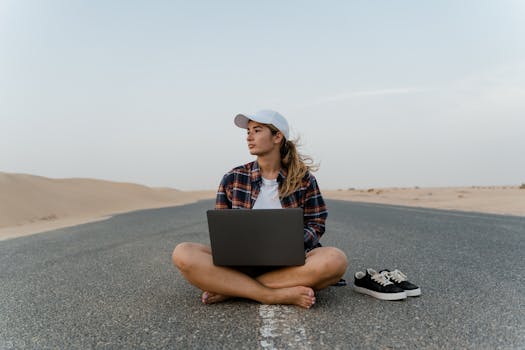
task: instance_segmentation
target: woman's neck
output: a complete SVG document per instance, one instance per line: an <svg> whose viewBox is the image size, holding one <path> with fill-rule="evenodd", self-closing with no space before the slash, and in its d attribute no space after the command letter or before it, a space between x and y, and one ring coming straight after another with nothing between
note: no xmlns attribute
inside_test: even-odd
<svg viewBox="0 0 525 350"><path fill-rule="evenodd" d="M269 155L262 157L258 157L257 159L262 177L272 180L277 178L278 175L281 168L281 163L279 154L278 156L273 155Z"/></svg>

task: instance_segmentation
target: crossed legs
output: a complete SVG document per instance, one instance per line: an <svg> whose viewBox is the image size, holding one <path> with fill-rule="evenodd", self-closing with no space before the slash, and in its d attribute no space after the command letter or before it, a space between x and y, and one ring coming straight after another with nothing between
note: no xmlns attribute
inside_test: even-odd
<svg viewBox="0 0 525 350"><path fill-rule="evenodd" d="M190 283L203 291L202 299L204 303L220 302L230 297L238 297L251 299L266 304L291 304L307 308L311 307L315 302L314 290L319 290L337 282L346 271L347 261L345 254L337 248L329 247L323 247L317 248L307 253L305 264L301 266L281 268L253 278L232 268L217 266L213 265L210 247L201 244L185 242L177 245L172 255L173 263Z"/></svg>

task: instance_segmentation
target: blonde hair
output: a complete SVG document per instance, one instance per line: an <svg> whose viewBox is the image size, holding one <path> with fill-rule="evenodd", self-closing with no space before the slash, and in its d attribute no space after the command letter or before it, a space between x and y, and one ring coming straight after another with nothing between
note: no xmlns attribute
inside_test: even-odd
<svg viewBox="0 0 525 350"><path fill-rule="evenodd" d="M279 194L281 198L285 197L293 193L301 186L301 182L306 173L316 171L318 170L319 166L315 164L312 157L299 153L298 149L300 146L299 139L293 140L287 140L283 137L280 147L281 164L286 170L287 174L284 181L279 188ZM280 131L271 124L267 124L273 135Z"/></svg>

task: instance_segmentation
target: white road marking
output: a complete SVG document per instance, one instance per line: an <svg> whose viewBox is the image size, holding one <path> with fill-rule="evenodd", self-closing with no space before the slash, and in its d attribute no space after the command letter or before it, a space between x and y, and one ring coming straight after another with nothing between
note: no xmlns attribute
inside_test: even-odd
<svg viewBox="0 0 525 350"><path fill-rule="evenodd" d="M259 313L261 324L259 330L260 340L259 342L262 349L267 349L272 350L282 348L305 349L312 349L307 340L306 331L299 318L299 310L292 306L278 305L259 305Z"/></svg>

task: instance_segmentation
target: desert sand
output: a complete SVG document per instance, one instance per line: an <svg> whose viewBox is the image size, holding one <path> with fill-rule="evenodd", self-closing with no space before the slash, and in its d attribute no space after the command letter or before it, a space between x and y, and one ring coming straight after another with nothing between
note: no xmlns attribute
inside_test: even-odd
<svg viewBox="0 0 525 350"><path fill-rule="evenodd" d="M22 174L16 174L0 172L0 240L56 229L109 218L115 214L143 209L166 207L186 204L215 196L215 191L197 191L187 192L169 188L153 188L136 184L89 179L74 178L68 179L54 179L38 176Z"/></svg>
<svg viewBox="0 0 525 350"><path fill-rule="evenodd" d="M188 192L169 188L154 188L136 184L90 179L73 178L69 179L54 179L31 175L0 172L0 240L22 236L109 218L113 215L141 209L166 207L186 204L203 199L215 198L215 190L192 191ZM517 186L494 187L428 188L401 188L334 190L323 190L323 196L327 199L332 199L444 209L525 216L525 190Z"/></svg>
<svg viewBox="0 0 525 350"><path fill-rule="evenodd" d="M455 210L510 215L525 216L525 189L520 186L506 186L478 187L471 187L413 188L398 188L358 189L324 191L322 195L326 198L362 202L399 205L439 209Z"/></svg>

